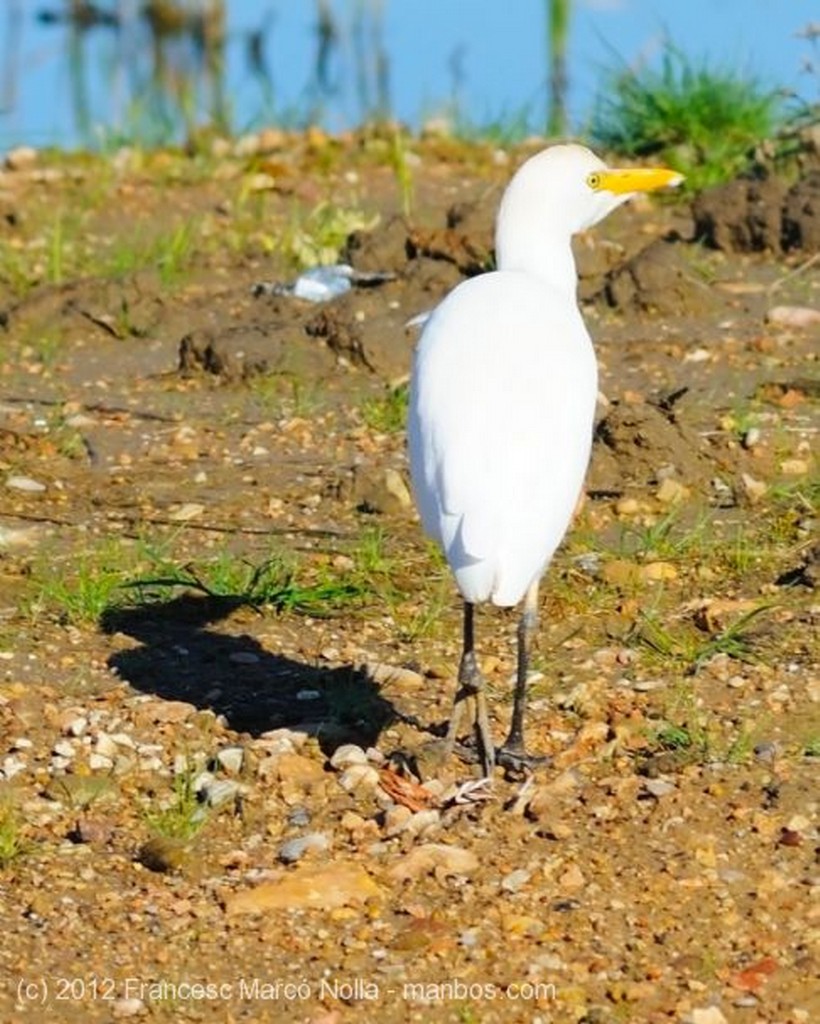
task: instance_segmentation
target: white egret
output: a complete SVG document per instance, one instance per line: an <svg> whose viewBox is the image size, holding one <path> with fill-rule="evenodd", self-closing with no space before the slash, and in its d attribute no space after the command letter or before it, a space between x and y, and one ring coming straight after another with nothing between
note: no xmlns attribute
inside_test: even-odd
<svg viewBox="0 0 820 1024"><path fill-rule="evenodd" d="M463 648L446 746L452 752L465 702L472 703L477 749L485 774L491 774L496 758L474 643L474 605L487 601L505 607L524 602L518 633L517 675L510 732L497 757L501 764L527 764L523 733L529 648L537 623L538 584L569 524L582 487L590 454L597 390L597 367L593 348L576 302L577 277L570 236L595 224L636 193L679 184L682 175L660 168L612 169L584 146L562 143L531 157L515 174L503 195L496 223L496 270L460 283L432 313L418 342L411 381L408 435L412 485L424 529L442 547L464 601Z"/></svg>

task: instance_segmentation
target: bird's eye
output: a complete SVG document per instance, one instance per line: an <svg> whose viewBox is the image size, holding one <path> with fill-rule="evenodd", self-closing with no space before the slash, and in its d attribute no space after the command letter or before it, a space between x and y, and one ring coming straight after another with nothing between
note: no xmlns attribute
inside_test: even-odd
<svg viewBox="0 0 820 1024"><path fill-rule="evenodd" d="M601 181L600 174L593 172L588 175L586 181L587 184L591 189L596 190L600 187Z"/></svg>

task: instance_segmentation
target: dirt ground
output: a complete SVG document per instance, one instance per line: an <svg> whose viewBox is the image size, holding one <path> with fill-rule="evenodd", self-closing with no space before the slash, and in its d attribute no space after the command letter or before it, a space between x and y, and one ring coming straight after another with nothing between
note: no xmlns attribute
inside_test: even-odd
<svg viewBox="0 0 820 1024"><path fill-rule="evenodd" d="M820 477L817 464L820 421L820 164L812 151L774 176L698 198L634 203L576 242L582 306L600 357L601 401L585 502L545 581L528 720L530 746L552 760L529 777L496 776L490 788L476 787L477 766L439 758L460 647L460 607L445 565L423 538L408 492L401 401L417 331L406 323L491 260L493 217L502 186L524 154L430 138L398 154L389 139L267 135L193 154L116 153L104 159L19 153L0 175L0 469L0 1018L4 1021L361 1021L808 1024L820 1020L818 765L820 761ZM496 736L505 734L514 666L515 614L481 608L477 626ZM270 286L294 281L297 255L335 243L357 271L389 276L313 304Z"/></svg>

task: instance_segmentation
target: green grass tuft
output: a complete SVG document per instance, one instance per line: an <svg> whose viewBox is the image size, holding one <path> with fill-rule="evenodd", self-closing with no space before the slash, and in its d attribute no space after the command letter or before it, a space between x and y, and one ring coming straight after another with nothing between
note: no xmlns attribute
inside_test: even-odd
<svg viewBox="0 0 820 1024"><path fill-rule="evenodd" d="M592 139L601 146L631 157L656 157L687 175L686 187L693 191L730 179L749 167L756 146L774 133L783 120L781 93L764 87L753 75L693 62L670 42L665 43L660 69L622 67L608 72L604 89L599 93L591 127Z"/></svg>
<svg viewBox="0 0 820 1024"><path fill-rule="evenodd" d="M183 771L179 772L174 776L172 796L166 803L155 810L146 810L145 819L151 832L166 839L187 841L195 837L201 830L208 818L208 809L199 799L194 786L196 772L193 765L186 765Z"/></svg>
<svg viewBox="0 0 820 1024"><path fill-rule="evenodd" d="M25 853L28 846L21 833L22 820L17 809L11 801L0 798L0 870L5 869Z"/></svg>
<svg viewBox="0 0 820 1024"><path fill-rule="evenodd" d="M317 618L326 617L361 602L368 592L367 584L354 574L333 575L329 570L320 569L310 575L283 556L275 556L255 565L224 551L211 561L198 565L192 563L182 566L166 564L162 574L153 574L132 579L125 586L138 592L144 601L159 600L161 592L170 588L182 587L199 591L211 597L228 599L257 608L271 608L278 612L292 612Z"/></svg>
<svg viewBox="0 0 820 1024"><path fill-rule="evenodd" d="M405 429L407 416L409 397L409 386L406 382L388 389L383 397L367 399L362 408L362 413L366 424L371 429L380 433L398 433Z"/></svg>

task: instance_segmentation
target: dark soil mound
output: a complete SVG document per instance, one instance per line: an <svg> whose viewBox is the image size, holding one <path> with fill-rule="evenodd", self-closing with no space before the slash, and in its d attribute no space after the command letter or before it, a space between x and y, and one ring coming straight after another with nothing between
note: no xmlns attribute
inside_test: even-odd
<svg viewBox="0 0 820 1024"><path fill-rule="evenodd" d="M809 253L820 251L820 170L810 170L790 188L780 179L774 177L754 178L740 178L706 191L696 198L693 205L696 238L715 248L730 252L749 252L802 250Z"/></svg>
<svg viewBox="0 0 820 1024"><path fill-rule="evenodd" d="M608 305L623 311L650 312L665 315L698 314L710 311L717 305L717 298L705 283L694 275L684 259L679 246L669 241L658 240L645 248L621 266L606 275L604 286L598 297Z"/></svg>

